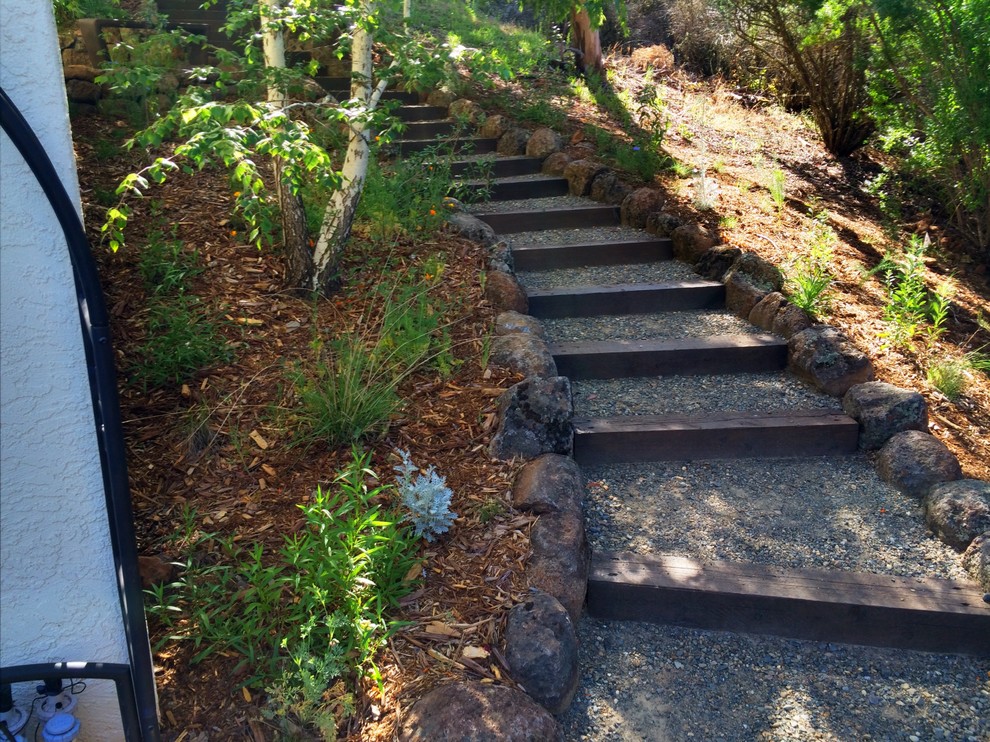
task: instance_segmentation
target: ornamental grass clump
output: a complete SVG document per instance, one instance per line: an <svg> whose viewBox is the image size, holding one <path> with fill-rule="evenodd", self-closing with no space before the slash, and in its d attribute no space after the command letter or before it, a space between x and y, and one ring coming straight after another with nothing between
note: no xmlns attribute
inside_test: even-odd
<svg viewBox="0 0 990 742"><path fill-rule="evenodd" d="M422 536L429 542L447 531L457 516L450 508L452 492L446 485L445 478L437 474L432 466L414 478L419 469L412 462L408 451L397 449L403 463L393 468L398 473L397 484L403 505L408 509L417 536Z"/></svg>

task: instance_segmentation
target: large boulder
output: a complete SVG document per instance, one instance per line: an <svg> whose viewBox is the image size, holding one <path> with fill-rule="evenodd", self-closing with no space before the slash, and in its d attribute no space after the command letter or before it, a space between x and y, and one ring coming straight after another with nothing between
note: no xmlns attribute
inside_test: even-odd
<svg viewBox="0 0 990 742"><path fill-rule="evenodd" d="M426 99L426 103L431 106L447 108L456 100L456 96L450 91L437 89L430 92Z"/></svg>
<svg viewBox="0 0 990 742"><path fill-rule="evenodd" d="M541 172L548 175L560 176L564 175L567 166L571 163L572 159L569 155L563 152L555 152L547 157L544 161L541 168Z"/></svg>
<svg viewBox="0 0 990 742"><path fill-rule="evenodd" d="M528 312L528 298L524 290L515 278L510 274L497 271L488 274L485 285L485 296L497 311L514 311L524 314Z"/></svg>
<svg viewBox="0 0 990 742"><path fill-rule="evenodd" d="M789 368L796 375L811 382L831 396L841 397L854 385L874 380L874 371L869 358L861 351L838 329L825 325L811 327L792 336L788 341L789 357Z"/></svg>
<svg viewBox="0 0 990 742"><path fill-rule="evenodd" d="M456 232L468 240L485 245L490 245L497 242L497 237L492 227L471 214L461 211L452 211L447 214L447 221Z"/></svg>
<svg viewBox="0 0 990 742"><path fill-rule="evenodd" d="M489 361L492 365L504 367L528 377L557 377L557 369L554 359L543 340L531 334L514 333L496 337L492 343Z"/></svg>
<svg viewBox="0 0 990 742"><path fill-rule="evenodd" d="M80 79L65 80L65 86L68 100L78 103L89 104L91 105L96 103L100 100L102 92L100 85L92 82Z"/></svg>
<svg viewBox="0 0 990 742"><path fill-rule="evenodd" d="M514 680L521 684L534 700L554 714L563 713L570 705L580 680L577 636L567 611L553 596L536 589L525 602L516 605L510 610L505 631L506 657Z"/></svg>
<svg viewBox="0 0 990 742"><path fill-rule="evenodd" d="M990 595L990 530L973 539L969 546L963 555L961 560L964 567L979 583L982 589Z"/></svg>
<svg viewBox="0 0 990 742"><path fill-rule="evenodd" d="M773 333L788 339L814 325L814 320L805 310L793 304L787 303L781 306L774 317L771 329Z"/></svg>
<svg viewBox="0 0 990 742"><path fill-rule="evenodd" d="M907 430L928 431L927 405L923 396L917 392L908 391L884 382L874 381L856 385L850 388L843 398L843 410L860 423L859 446L865 450L877 450L894 434Z"/></svg>
<svg viewBox="0 0 990 742"><path fill-rule="evenodd" d="M646 227L650 215L661 210L664 206L665 200L657 190L650 188L639 188L628 195L621 204L620 215L622 225L633 228L641 229Z"/></svg>
<svg viewBox="0 0 990 742"><path fill-rule="evenodd" d="M782 289L783 277L778 268L755 254L742 252L723 277L726 290L726 308L744 319L748 319L755 306L769 294Z"/></svg>
<svg viewBox="0 0 990 742"><path fill-rule="evenodd" d="M705 226L695 223L681 225L674 229L669 235L672 241L674 256L679 259L689 263L695 263L707 251L717 244L718 240Z"/></svg>
<svg viewBox="0 0 990 742"><path fill-rule="evenodd" d="M501 272L509 274L514 274L514 263L512 251L510 246L507 241L495 239L487 243L488 251L487 267L490 272Z"/></svg>
<svg viewBox="0 0 990 742"><path fill-rule="evenodd" d="M764 330L771 331L772 329L774 320L781 307L786 303L786 298L780 292L774 291L763 297L754 307L750 313L748 318L749 322Z"/></svg>
<svg viewBox="0 0 990 742"><path fill-rule="evenodd" d="M683 221L677 215L666 212L658 211L649 215L645 227L646 231L659 237L668 237L672 234L674 230L683 225Z"/></svg>
<svg viewBox="0 0 990 742"><path fill-rule="evenodd" d="M590 191L590 197L596 201L612 205L621 205L628 195L632 192L632 188L620 179L614 171L606 170L601 172L593 179Z"/></svg>
<svg viewBox="0 0 990 742"><path fill-rule="evenodd" d="M902 493L921 499L937 484L960 479L962 474L959 462L943 443L925 432L909 430L893 435L881 449L877 461L877 470L881 477Z"/></svg>
<svg viewBox="0 0 990 742"><path fill-rule="evenodd" d="M494 329L496 336L515 334L528 334L541 339L546 336L541 322L533 316L513 311L503 311L496 316Z"/></svg>
<svg viewBox="0 0 990 742"><path fill-rule="evenodd" d="M511 119L498 113L487 117L479 129L479 133L481 137L498 139L510 129L512 125Z"/></svg>
<svg viewBox="0 0 990 742"><path fill-rule="evenodd" d="M719 245L706 250L697 258L694 264L694 270L704 278L720 281L742 253L741 249L737 247Z"/></svg>
<svg viewBox="0 0 990 742"><path fill-rule="evenodd" d="M474 101L467 99L459 99L452 102L448 109L449 116L460 121L465 121L473 125L476 125L483 121L485 116L483 108Z"/></svg>
<svg viewBox="0 0 990 742"><path fill-rule="evenodd" d="M536 513L541 515L552 512L566 511L581 512L584 492L583 478L578 464L571 458L556 454L545 454L527 463L516 476L512 488L513 506L520 510Z"/></svg>
<svg viewBox="0 0 990 742"><path fill-rule="evenodd" d="M525 153L531 157L543 159L560 150L562 144L560 135L552 129L546 127L542 127L534 131L527 142Z"/></svg>
<svg viewBox="0 0 990 742"><path fill-rule="evenodd" d="M512 127L498 139L497 150L498 154L505 156L516 156L524 154L530 137L529 131L521 128Z"/></svg>
<svg viewBox="0 0 990 742"><path fill-rule="evenodd" d="M399 741L404 742L563 742L563 734L557 722L549 712L520 691L505 686L468 682L456 682L438 686L414 703L403 718L399 731Z"/></svg>
<svg viewBox="0 0 990 742"><path fill-rule="evenodd" d="M572 160L564 169L563 174L567 180L570 194L577 196L587 196L590 192L592 182L597 175L605 170L604 166L594 161L586 159Z"/></svg>
<svg viewBox="0 0 990 742"><path fill-rule="evenodd" d="M495 458L505 460L515 457L533 458L544 453L557 453L569 456L573 449L573 410L570 383L567 377L535 378L525 379L506 390L498 399L499 426L490 444L490 453Z"/></svg>
<svg viewBox="0 0 990 742"><path fill-rule="evenodd" d="M585 601L590 565L590 548L586 538L583 515L580 511L560 510L542 515L532 529L530 541L532 552L527 566L526 573L530 585L553 595L567 610L575 625L580 618Z"/></svg>
<svg viewBox="0 0 990 742"><path fill-rule="evenodd" d="M990 530L990 483L984 481L971 479L962 479L934 485L924 500L926 521L930 529L945 543L960 552L965 551L976 537Z"/></svg>

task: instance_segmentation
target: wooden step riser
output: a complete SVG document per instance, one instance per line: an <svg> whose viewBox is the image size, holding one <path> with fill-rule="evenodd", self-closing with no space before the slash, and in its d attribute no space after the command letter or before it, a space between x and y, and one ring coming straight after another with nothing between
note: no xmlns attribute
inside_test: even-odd
<svg viewBox="0 0 990 742"><path fill-rule="evenodd" d="M595 206L575 209L558 209L545 211L496 213L490 214L477 214L479 219L487 223L499 234L507 234L527 231L606 226L612 226L619 223L619 211L617 207L607 206Z"/></svg>
<svg viewBox="0 0 990 742"><path fill-rule="evenodd" d="M512 251L515 269L525 271L551 270L565 268L645 263L650 262L671 260L673 256L672 242L668 239L626 242L581 244L554 246L530 246L514 247Z"/></svg>
<svg viewBox="0 0 990 742"><path fill-rule="evenodd" d="M624 421L620 424L591 420L575 419L574 458L582 466L615 463L719 459L848 455L857 452L858 436L858 423L843 415L829 414L809 417L763 418L753 415L740 415L736 420L651 422L649 416L607 419Z"/></svg>
<svg viewBox="0 0 990 742"><path fill-rule="evenodd" d="M415 122L407 124L402 134L403 139L419 140L424 139L432 139L450 136L455 130L455 123L448 121L432 121L428 122Z"/></svg>
<svg viewBox="0 0 990 742"><path fill-rule="evenodd" d="M551 346L550 350L553 356L559 373L572 379L599 379L677 375L756 373L770 372L783 370L787 363L787 345L782 343L777 345L752 347L692 348L680 350L607 352L602 353L560 352Z"/></svg>
<svg viewBox="0 0 990 742"><path fill-rule="evenodd" d="M982 602L977 586L945 581L843 573L768 570L754 565L703 565L684 559L639 558L605 554L594 556L588 588L588 613L598 619L643 621L699 629L755 633L822 642L836 642L934 652L990 656L990 607Z"/></svg>
<svg viewBox="0 0 990 742"><path fill-rule="evenodd" d="M396 142L400 155L407 155L416 153L441 146L447 151L477 154L483 154L494 153L497 145L497 140L491 139L451 139L443 141L439 140L402 141Z"/></svg>
<svg viewBox="0 0 990 742"><path fill-rule="evenodd" d="M688 285L626 291L605 291L575 293L548 291L530 291L529 310L532 315L542 319L553 318L584 317L604 315L636 314L717 308L724 305L725 290L723 285L714 283L710 285Z"/></svg>
<svg viewBox="0 0 990 742"><path fill-rule="evenodd" d="M401 120L407 122L431 121L447 117L447 109L441 107L424 105L409 105L407 106L402 106L395 111L396 117Z"/></svg>
<svg viewBox="0 0 990 742"><path fill-rule="evenodd" d="M485 174L491 177L508 177L541 173L542 162L536 158L502 158L491 161L487 167L475 162L463 161L451 163L451 174L455 177L477 177L481 174Z"/></svg>
<svg viewBox="0 0 990 742"><path fill-rule="evenodd" d="M538 180L505 182L495 181L487 185L473 184L465 184L461 187L476 194L484 200L493 201L499 201L546 197L554 197L568 194L568 184L565 178L548 178Z"/></svg>
<svg viewBox="0 0 990 742"><path fill-rule="evenodd" d="M347 100L350 96L350 89L351 83L350 78L317 76L315 80L325 91L339 100ZM382 96L382 100L393 100L405 104L416 105L421 101L418 93L396 90L386 90Z"/></svg>

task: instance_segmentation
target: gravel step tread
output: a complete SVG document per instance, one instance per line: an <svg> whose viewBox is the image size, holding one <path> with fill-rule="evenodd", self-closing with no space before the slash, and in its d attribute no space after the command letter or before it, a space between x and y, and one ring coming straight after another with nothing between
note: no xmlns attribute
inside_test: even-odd
<svg viewBox="0 0 990 742"><path fill-rule="evenodd" d="M741 319L727 310L686 310L633 315L551 318L542 320L548 341L554 343L608 340L668 339L719 335L748 334L764 334L763 330Z"/></svg>
<svg viewBox="0 0 990 742"><path fill-rule="evenodd" d="M653 284L677 281L696 281L699 277L688 265L678 261L668 260L645 263L557 269L536 271L521 271L516 274L524 288L541 290L558 289L569 287L587 287L620 284Z"/></svg>
<svg viewBox="0 0 990 742"><path fill-rule="evenodd" d="M784 411L798 408L842 411L839 400L824 394L787 372L701 376L674 376L571 380L575 415L581 417L606 417L624 415L664 415L700 413L718 409L744 411Z"/></svg>
<svg viewBox="0 0 990 742"><path fill-rule="evenodd" d="M539 212L549 210L602 207L603 205L586 198L568 195L551 197L524 199L517 199L467 206L469 211L478 215L483 214L521 212Z"/></svg>
<svg viewBox="0 0 990 742"><path fill-rule="evenodd" d="M705 562L731 561L794 568L824 569L967 581L956 554L926 530L920 503L899 493L880 479L866 455L781 459L753 459L600 465L584 468L587 484L585 502L588 537L594 551L678 554Z"/></svg>
<svg viewBox="0 0 990 742"><path fill-rule="evenodd" d="M728 742L841 742L867 740L983 742L990 737L990 689L986 661L971 657L795 640L745 634L697 630L634 622L606 622L584 617L578 625L582 679L573 704L561 718L566 740L590 742L673 742L718 740Z"/></svg>
<svg viewBox="0 0 990 742"><path fill-rule="evenodd" d="M560 245L599 242L611 240L622 241L637 239L657 239L644 230L634 229L618 225L612 226L531 231L514 233L507 238L511 246Z"/></svg>

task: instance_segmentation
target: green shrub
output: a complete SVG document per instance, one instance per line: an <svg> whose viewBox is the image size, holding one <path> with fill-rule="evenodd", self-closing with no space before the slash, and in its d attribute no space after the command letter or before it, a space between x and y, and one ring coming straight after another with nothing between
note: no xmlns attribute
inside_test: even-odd
<svg viewBox="0 0 990 742"><path fill-rule="evenodd" d="M827 311L829 302L829 290L834 280L831 271L831 264L834 258L834 251L837 240L835 233L827 223L827 214L819 214L812 228L808 253L796 259L787 272L787 279L785 286L790 301L804 310L813 317L819 318Z"/></svg>

